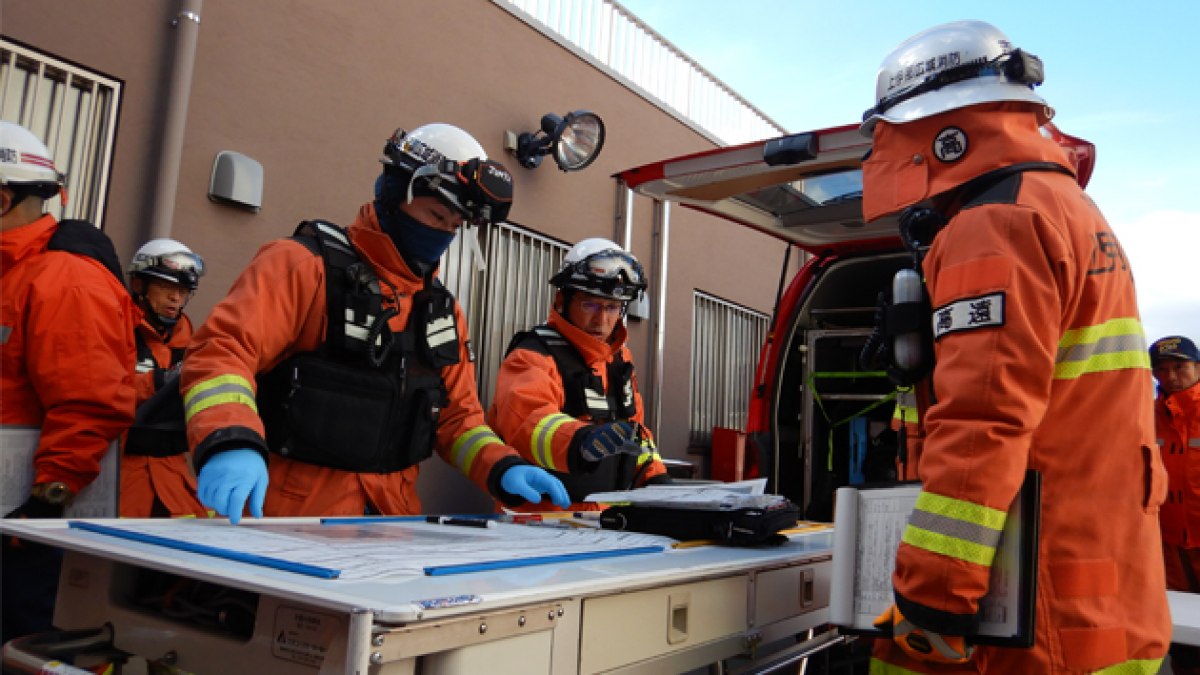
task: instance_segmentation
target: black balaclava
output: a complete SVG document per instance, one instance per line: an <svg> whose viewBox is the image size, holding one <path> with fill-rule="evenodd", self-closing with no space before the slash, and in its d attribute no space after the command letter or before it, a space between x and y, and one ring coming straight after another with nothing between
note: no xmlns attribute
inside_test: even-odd
<svg viewBox="0 0 1200 675"><path fill-rule="evenodd" d="M386 167L376 182L374 207L382 231L388 235L406 263L415 274L425 277L435 269L441 257L452 241L456 234L427 226L400 209L399 205L407 196L402 180Z"/></svg>

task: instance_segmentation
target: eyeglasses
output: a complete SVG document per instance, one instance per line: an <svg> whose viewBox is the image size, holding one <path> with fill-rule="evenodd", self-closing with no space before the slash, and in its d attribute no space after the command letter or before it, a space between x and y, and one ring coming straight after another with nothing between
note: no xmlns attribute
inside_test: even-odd
<svg viewBox="0 0 1200 675"><path fill-rule="evenodd" d="M619 315L624 309L624 304L610 305L592 301L582 300L579 305L582 311L589 314L596 314L602 312L611 317Z"/></svg>

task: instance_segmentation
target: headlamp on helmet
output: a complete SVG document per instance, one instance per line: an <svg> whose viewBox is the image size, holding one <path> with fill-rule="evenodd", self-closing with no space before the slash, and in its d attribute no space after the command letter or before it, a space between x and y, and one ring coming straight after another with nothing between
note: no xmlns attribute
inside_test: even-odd
<svg viewBox="0 0 1200 675"><path fill-rule="evenodd" d="M1011 101L1030 103L1039 116L1038 125L1047 123L1054 113L1033 89L1044 82L1044 66L1038 57L1013 47L1006 35L993 25L980 21L960 21L937 26L914 36L897 47L883 60L876 77L875 105L864 114L860 132L871 137L875 126L881 120L894 124L912 122L951 110L988 102Z"/></svg>
<svg viewBox="0 0 1200 675"><path fill-rule="evenodd" d="M513 197L513 183L511 175L501 163L488 159L480 146L464 132L449 125L426 125L408 135L400 128L385 144L383 163L399 173L407 186L404 198L410 203L415 197L432 196L440 199L463 216L469 226L505 221L510 210ZM458 155L476 151L472 156L452 157L432 145L436 140L457 145ZM431 142L422 141L420 131L435 128L438 134L426 134Z"/></svg>

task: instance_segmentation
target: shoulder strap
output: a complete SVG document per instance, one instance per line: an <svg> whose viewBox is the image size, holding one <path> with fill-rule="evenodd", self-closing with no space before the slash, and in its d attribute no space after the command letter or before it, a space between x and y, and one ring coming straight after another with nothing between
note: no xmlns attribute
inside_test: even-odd
<svg viewBox="0 0 1200 675"><path fill-rule="evenodd" d="M1060 173L1073 176L1070 170L1058 163L1037 161L1020 163L1000 168L981 175L965 183L962 188L964 192L963 206L960 211L988 204L1014 204L1019 193L1022 173L1033 171L1044 171Z"/></svg>
<svg viewBox="0 0 1200 675"><path fill-rule="evenodd" d="M158 365L152 351L142 334L141 330L135 330L136 355L138 363L144 362L148 359L151 363Z"/></svg>
<svg viewBox="0 0 1200 675"><path fill-rule="evenodd" d="M542 349L554 359L564 388L566 400L563 413L576 417L587 414L593 419L599 421L606 421L612 418L613 413L606 396L602 380L588 366L579 352L570 342L554 329L547 325L540 325L515 337L509 348L524 348L517 341L517 337L533 338Z"/></svg>
<svg viewBox="0 0 1200 675"><path fill-rule="evenodd" d="M374 272L361 259L351 242L346 229L325 220L302 221L291 238L323 258L326 274L327 329L323 348L328 356L336 360L347 360L355 356L360 356L369 351L368 338L376 321L383 320L387 338L377 333L376 341L390 340L390 331L386 331L386 319L382 319L381 297ZM361 286L372 286L374 293L362 292Z"/></svg>
<svg viewBox="0 0 1200 675"><path fill-rule="evenodd" d="M110 238L98 228L86 221L69 219L58 222L58 227L47 244L47 250L59 250L85 256L98 261L109 271L120 284L124 286L119 259Z"/></svg>

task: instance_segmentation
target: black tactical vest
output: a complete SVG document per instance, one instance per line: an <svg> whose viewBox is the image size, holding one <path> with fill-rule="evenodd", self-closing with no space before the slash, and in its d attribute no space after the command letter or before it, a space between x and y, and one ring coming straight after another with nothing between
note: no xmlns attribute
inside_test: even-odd
<svg viewBox="0 0 1200 675"><path fill-rule="evenodd" d="M270 451L290 459L340 470L361 473L394 473L414 465L433 454L440 411L450 401L440 370L459 361L459 340L453 296L430 274L423 289L412 297L413 307L406 330L393 334L387 321L398 313L394 307L384 308L383 282L355 251L344 229L324 221L302 222L293 238L324 259L326 278L327 324L325 341L318 350L294 355L259 377L257 403ZM401 300L393 287L391 297Z"/></svg>
<svg viewBox="0 0 1200 675"><path fill-rule="evenodd" d="M505 354L517 349L527 349L552 357L562 380L565 397L562 413L578 418L588 414L593 422L600 424L631 419L637 413L633 382L633 363L625 362L620 351L607 367L607 390L599 375L589 368L576 348L548 324L515 334ZM594 469L584 472L566 473L547 470L565 485L573 502L579 502L594 492L631 489L638 473L637 457L625 453L608 457L594 465Z"/></svg>

